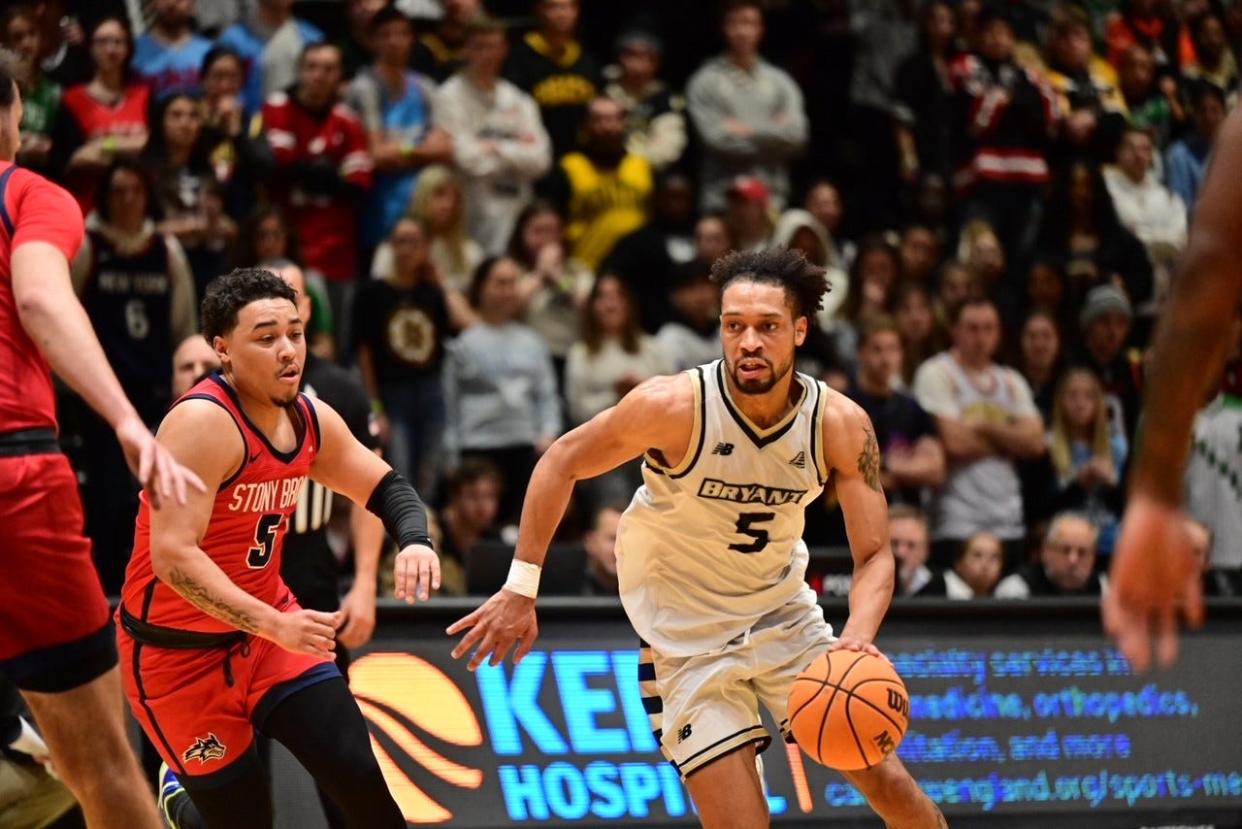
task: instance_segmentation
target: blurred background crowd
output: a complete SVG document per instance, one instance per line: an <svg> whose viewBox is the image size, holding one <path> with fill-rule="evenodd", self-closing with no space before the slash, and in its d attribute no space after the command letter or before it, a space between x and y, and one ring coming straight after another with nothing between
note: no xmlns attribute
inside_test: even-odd
<svg viewBox="0 0 1242 829"><path fill-rule="evenodd" d="M711 263L728 250L790 246L827 269L832 289L796 365L858 401L875 421L902 595L1003 596L1100 593L1125 499L1125 470L1140 424L1145 352L1191 226L1195 199L1220 126L1237 95L1242 3L1225 0L728 0L722 3L657 0L320 0L46 0L3 6L0 39L19 66L25 101L19 162L65 185L87 216L88 240L73 265L74 282L123 384L151 425L215 360L197 331L197 304L210 280L234 266L266 265L305 288L312 351L306 389L342 410L358 435L411 480L433 507L447 593L490 592L504 580L525 485L536 460L557 436L608 407L645 378L716 359L718 294L708 277ZM1230 370L1199 419L1188 485L1210 593L1237 593L1241 563L1242 375ZM98 568L109 593L117 590L131 548L137 491L107 428L66 392L61 401L62 441L78 469ZM544 576L550 592L615 594L613 538L640 471L633 464L579 487ZM359 530L330 492L310 487L291 530L322 538L313 562L287 550L285 569L318 568L334 586ZM831 594L849 585L844 528L830 488L807 512L812 585Z"/></svg>

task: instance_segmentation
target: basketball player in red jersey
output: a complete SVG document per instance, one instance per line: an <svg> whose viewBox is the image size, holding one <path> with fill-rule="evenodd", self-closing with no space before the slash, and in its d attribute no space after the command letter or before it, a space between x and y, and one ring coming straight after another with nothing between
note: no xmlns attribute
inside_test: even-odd
<svg viewBox="0 0 1242 829"><path fill-rule="evenodd" d="M56 442L57 421L49 366L113 428L128 462L156 508L187 499L187 490L204 486L195 475L179 466L151 435L124 394L72 289L68 267L83 238L82 216L69 193L33 173L13 166L23 106L10 68L0 65L0 573L0 670L21 689L51 751L55 768L81 804L89 827L154 829L161 825L127 740L119 703L120 683L108 606L93 565L89 541L82 534L83 514L74 473Z"/></svg>
<svg viewBox="0 0 1242 829"><path fill-rule="evenodd" d="M427 534L425 509L411 486L354 437L335 410L298 392L307 346L293 288L268 270L242 269L213 281L202 303L203 332L219 356L222 370L200 382L174 404L157 433L161 444L205 482L208 492L191 494L186 504L153 511L141 500L131 560L118 613L124 689L138 722L181 782L206 826L225 829L270 828L273 818L268 782L253 742L256 728L285 745L338 805L348 826L372 829L406 826L373 755L365 722L332 657L340 614L301 609L280 576L282 539L307 476L377 514L401 548L397 563L398 596L426 598L439 584L439 564Z"/></svg>
<svg viewBox="0 0 1242 829"><path fill-rule="evenodd" d="M1242 110L1236 110L1222 123L1207 173L1196 203L1189 238L1156 336L1136 454L1132 467L1129 499L1110 574L1110 590L1104 599L1104 624L1130 662L1141 671L1150 665L1154 643L1157 659L1166 666L1176 660L1178 617L1197 627L1203 620L1201 575L1182 508L1182 482L1194 418L1220 377L1230 342L1229 330L1242 299L1242 263L1237 244L1242 237L1242 210L1239 206L1239 183L1242 179Z"/></svg>

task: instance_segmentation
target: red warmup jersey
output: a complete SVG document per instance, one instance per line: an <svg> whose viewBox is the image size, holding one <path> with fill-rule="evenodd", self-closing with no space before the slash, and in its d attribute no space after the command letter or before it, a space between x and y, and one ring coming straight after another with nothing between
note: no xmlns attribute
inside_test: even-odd
<svg viewBox="0 0 1242 829"><path fill-rule="evenodd" d="M234 584L264 602L274 606L285 591L280 575L282 542L313 461L318 454L320 437L317 416L309 399L301 393L294 408L303 424L297 446L289 453L278 452L244 414L234 390L217 374L202 380L173 405L192 399L209 399L229 412L245 443L245 457L239 470L221 485L214 502L212 514L200 546ZM122 591L122 603L130 614L153 625L198 632L229 632L236 629L196 608L154 575L150 556L150 507L145 492L141 495L133 552Z"/></svg>
<svg viewBox="0 0 1242 829"><path fill-rule="evenodd" d="M21 324L13 291L11 264L11 252L25 242L43 241L51 244L71 262L83 240L82 215L75 200L67 191L36 174L0 161L0 433L39 427L56 429L55 401L49 366Z"/></svg>
<svg viewBox="0 0 1242 829"><path fill-rule="evenodd" d="M83 143L107 136L128 136L146 133L148 125L147 117L150 100L150 89L140 82L127 85L121 98L113 104L101 102L89 93L87 84L76 85L65 90L61 99L61 107L73 118ZM67 174L66 181L75 194L83 214L89 214L93 206L94 192L102 176L101 172L72 171Z"/></svg>
<svg viewBox="0 0 1242 829"><path fill-rule="evenodd" d="M261 124L277 165L287 165L326 156L336 164L342 178L356 186L368 188L372 181L372 164L366 132L357 116L344 104L337 104L325 115L316 117L284 92L271 95L262 107ZM287 191L276 194L285 204L297 233L304 263L318 270L329 280L350 280L355 274L356 230L355 206L349 199L308 193L295 183Z"/></svg>
<svg viewBox="0 0 1242 829"><path fill-rule="evenodd" d="M106 136L124 136L143 133L147 128L147 115L149 103L149 89L144 85L135 83L128 86L116 104L106 104L93 97L85 84L70 87L63 94L61 104L75 119L86 141Z"/></svg>

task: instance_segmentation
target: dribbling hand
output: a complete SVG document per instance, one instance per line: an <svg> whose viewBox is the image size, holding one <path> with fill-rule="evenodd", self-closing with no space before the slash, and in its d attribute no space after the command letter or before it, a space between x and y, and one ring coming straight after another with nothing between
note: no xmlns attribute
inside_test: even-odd
<svg viewBox="0 0 1242 829"><path fill-rule="evenodd" d="M887 657L873 644L851 636L843 635L838 638L829 646L828 651L847 650L857 652L864 652L883 659L889 661Z"/></svg>
<svg viewBox="0 0 1242 829"><path fill-rule="evenodd" d="M428 600L431 590L438 590L440 586L440 566L437 554L429 547L422 545L411 545L398 552L394 566L395 596L412 605L416 600Z"/></svg>
<svg viewBox="0 0 1242 829"><path fill-rule="evenodd" d="M1134 668L1144 672L1150 665L1154 643L1157 661L1163 666L1171 665L1177 658L1178 616L1184 617L1191 627L1199 627L1204 619L1201 573L1195 558L1192 540L1186 529L1186 516L1178 510L1141 494L1134 494L1124 517L1110 572L1109 588L1101 603L1105 629Z"/></svg>
<svg viewBox="0 0 1242 829"><path fill-rule="evenodd" d="M448 627L445 632L451 636L465 630L469 630L452 652L453 658L460 658L475 649L467 667L472 672L490 656L490 665L497 667L516 644L512 661L517 664L531 649L539 633L535 610L535 600L502 588L477 609Z"/></svg>
<svg viewBox="0 0 1242 829"><path fill-rule="evenodd" d="M127 464L147 494L152 508L159 509L163 503L174 498L178 504L183 505L187 502L188 488L192 487L200 493L207 491L203 482L193 471L180 465L162 445L136 415L119 423L116 429L116 436L122 448Z"/></svg>
<svg viewBox="0 0 1242 829"><path fill-rule="evenodd" d="M268 638L284 649L296 653L309 653L314 655L331 657L335 649L336 630L340 623L341 615L339 611L331 613L302 609L295 611L279 614L272 633Z"/></svg>

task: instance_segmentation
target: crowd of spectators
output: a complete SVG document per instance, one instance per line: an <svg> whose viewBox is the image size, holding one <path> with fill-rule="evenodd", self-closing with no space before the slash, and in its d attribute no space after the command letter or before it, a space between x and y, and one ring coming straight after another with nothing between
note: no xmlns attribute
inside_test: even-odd
<svg viewBox="0 0 1242 829"><path fill-rule="evenodd" d="M527 478L556 436L612 405L641 381L719 356L712 262L728 250L789 246L827 270L831 291L798 358L798 367L858 401L874 421L892 513L899 595L986 596L1099 593L1125 502L1125 475L1140 416L1146 350L1193 223L1193 208L1219 127L1237 95L1242 3L1218 0L829 0L825 2L607 3L602 0L304 0L104 0L76 6L5 4L0 39L23 79L22 163L64 184L87 215L88 238L73 266L74 283L126 390L152 425L210 356L194 345L198 299L211 279L233 266L301 267L313 302L309 342L316 356L350 368L369 400L384 456L432 502L449 592L466 590L472 549L512 541ZM1188 484L1214 592L1236 591L1242 555L1238 372L1230 372L1198 425ZM104 586L115 591L129 554L136 494L104 427L66 392L63 441L79 471ZM584 593L616 591L610 539L640 472L635 464L580 486L556 541L585 549ZM806 542L815 549L847 544L831 488L808 508Z"/></svg>

